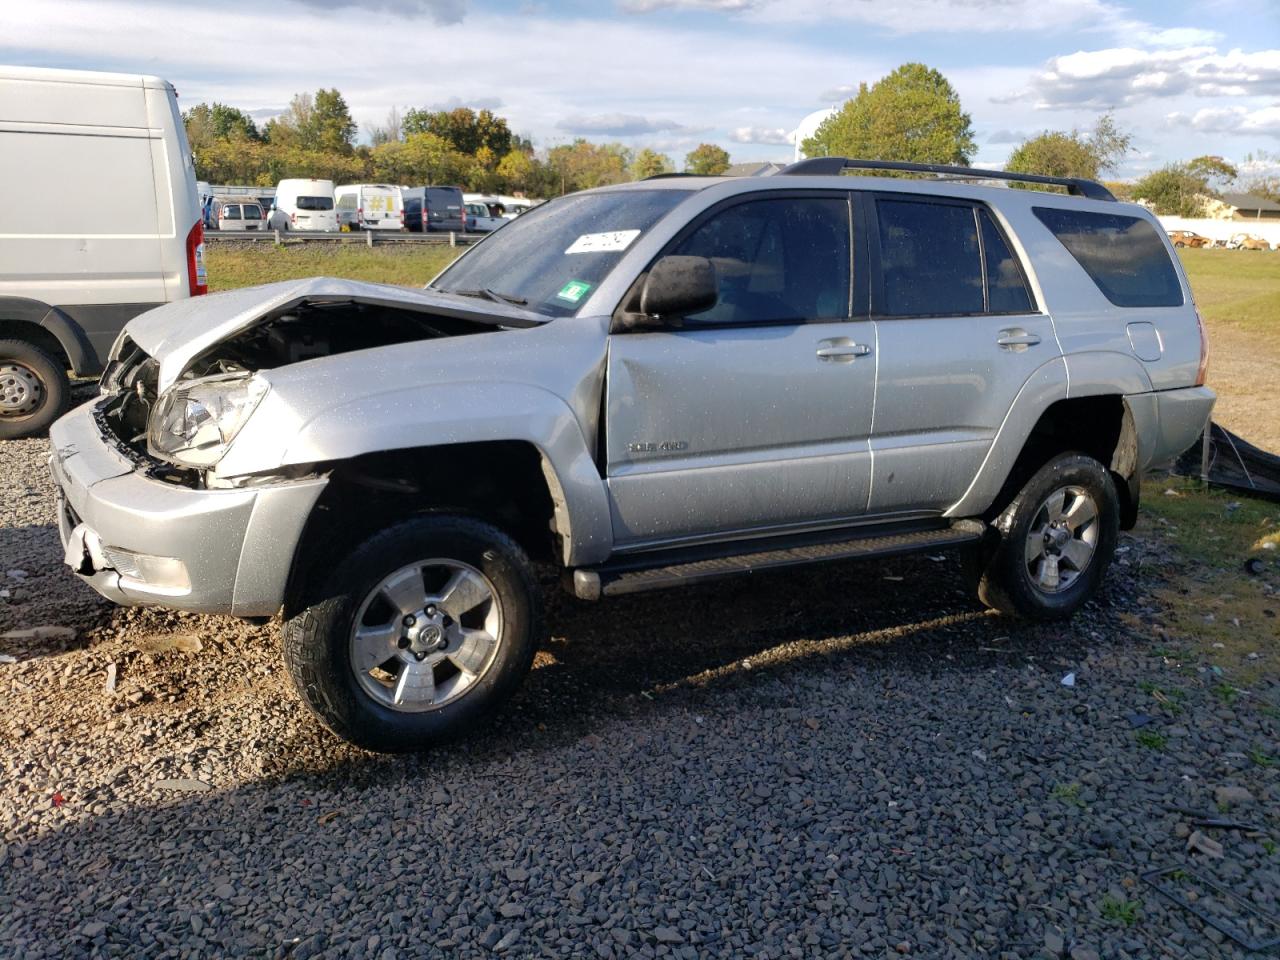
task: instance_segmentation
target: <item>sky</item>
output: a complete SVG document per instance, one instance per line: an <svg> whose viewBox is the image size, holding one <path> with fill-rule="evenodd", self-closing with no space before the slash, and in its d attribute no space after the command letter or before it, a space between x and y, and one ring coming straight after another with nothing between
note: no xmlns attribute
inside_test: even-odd
<svg viewBox="0 0 1280 960"><path fill-rule="evenodd" d="M7 5L0 17L0 63L156 74L175 84L184 109L202 101L232 104L262 119L279 113L295 92L335 86L344 94L366 138L369 126L384 123L390 108L488 108L508 118L511 128L545 148L580 137L657 149L677 161L701 141L723 145L734 161L791 160L787 135L810 112L837 104L906 61L921 61L942 71L956 88L976 131L978 165L1001 165L1019 140L1043 130L1090 129L1100 113L1111 110L1136 147L1116 174L1129 178L1174 161L1211 153L1238 162L1260 150L1280 155L1280 0L571 0L221 0L216 5L173 0L38 0Z"/></svg>

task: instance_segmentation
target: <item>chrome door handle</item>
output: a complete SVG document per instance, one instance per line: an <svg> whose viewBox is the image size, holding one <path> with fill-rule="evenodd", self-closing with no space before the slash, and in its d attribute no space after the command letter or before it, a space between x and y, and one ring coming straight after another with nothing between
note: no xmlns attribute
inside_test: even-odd
<svg viewBox="0 0 1280 960"><path fill-rule="evenodd" d="M1019 328L1012 328L1001 331L996 343L1001 347L1016 348L1020 347L1024 349L1028 346L1039 344L1042 340L1039 335L1031 333Z"/></svg>
<svg viewBox="0 0 1280 960"><path fill-rule="evenodd" d="M820 341L820 345L816 352L816 356L821 360L827 362L851 362L855 357L870 355L871 349L869 345L856 343L847 338L831 338Z"/></svg>

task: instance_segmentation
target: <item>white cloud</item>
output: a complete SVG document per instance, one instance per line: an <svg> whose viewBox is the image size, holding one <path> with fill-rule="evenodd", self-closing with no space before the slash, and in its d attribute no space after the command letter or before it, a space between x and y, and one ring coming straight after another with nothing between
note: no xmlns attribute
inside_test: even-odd
<svg viewBox="0 0 1280 960"><path fill-rule="evenodd" d="M622 0L618 5L621 10L630 13L650 13L665 9L704 10L736 13L758 8L769 0Z"/></svg>
<svg viewBox="0 0 1280 960"><path fill-rule="evenodd" d="M1280 106L1272 106L1253 110L1242 107L1225 107L1203 108L1190 115L1178 112L1169 114L1166 119L1172 124L1189 127L1199 133L1241 135L1245 136L1260 135L1280 137Z"/></svg>
<svg viewBox="0 0 1280 960"><path fill-rule="evenodd" d="M371 11L386 11L407 16L425 16L438 24L452 24L461 22L466 16L468 8L468 0L299 0L303 5L329 10L345 8L356 8Z"/></svg>
<svg viewBox="0 0 1280 960"><path fill-rule="evenodd" d="M826 103L838 103L846 100L854 96L858 91L859 87L855 84L845 84L826 89L819 94L818 101Z"/></svg>
<svg viewBox="0 0 1280 960"><path fill-rule="evenodd" d="M729 134L729 139L737 143L750 144L765 144L772 145L787 144L791 142L785 129L750 126L734 128Z"/></svg>
<svg viewBox="0 0 1280 960"><path fill-rule="evenodd" d="M1050 59L1044 69L1033 77L1030 92L1039 107L1088 106L1104 108L1130 104L1154 98L1187 95L1205 97L1270 95L1280 93L1280 48L1246 53L1238 49L1222 54L1212 47L1199 46L1170 49L1147 50L1130 47L1083 51Z"/></svg>
<svg viewBox="0 0 1280 960"><path fill-rule="evenodd" d="M1022 131L1006 129L998 129L990 134L985 141L990 144L1017 144L1021 143L1028 138L1028 134Z"/></svg>
<svg viewBox="0 0 1280 960"><path fill-rule="evenodd" d="M651 133L681 131L690 129L681 124L671 120L656 120L641 116L619 113L569 116L557 123L557 128L572 133L592 135L633 136Z"/></svg>

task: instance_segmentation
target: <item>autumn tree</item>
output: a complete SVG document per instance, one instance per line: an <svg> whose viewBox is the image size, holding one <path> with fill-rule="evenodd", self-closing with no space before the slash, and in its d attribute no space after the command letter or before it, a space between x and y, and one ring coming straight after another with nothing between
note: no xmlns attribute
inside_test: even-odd
<svg viewBox="0 0 1280 960"><path fill-rule="evenodd" d="M807 156L841 156L871 159L966 165L976 150L970 116L962 110L958 94L941 73L920 63L906 63L869 87L864 83L856 95L819 126L814 135L800 145Z"/></svg>
<svg viewBox="0 0 1280 960"><path fill-rule="evenodd" d="M619 143L597 144L579 138L571 144L554 147L548 153L546 168L550 172L552 189L545 192L565 193L628 181L628 167L632 159L628 150Z"/></svg>
<svg viewBox="0 0 1280 960"><path fill-rule="evenodd" d="M630 165L629 171L633 180L641 180L673 171L673 167L669 157L648 148L644 148L637 153Z"/></svg>
<svg viewBox="0 0 1280 960"><path fill-rule="evenodd" d="M411 109L405 113L402 125L405 135L416 133L430 133L442 137L461 153L473 155L482 148L487 148L500 158L514 148L513 136L505 119L486 109L477 112L466 106L449 111L431 111L423 109Z"/></svg>
<svg viewBox="0 0 1280 960"><path fill-rule="evenodd" d="M189 142L193 149L201 149L217 140L258 141L262 137L251 117L239 109L216 102L212 104L199 103L182 114Z"/></svg>
<svg viewBox="0 0 1280 960"><path fill-rule="evenodd" d="M1098 180L1103 174L1114 170L1131 148L1132 137L1118 128L1112 115L1108 113L1099 118L1092 131L1086 134L1074 129L1070 132L1046 131L1023 141L1011 154L1005 168L1012 172Z"/></svg>
<svg viewBox="0 0 1280 960"><path fill-rule="evenodd" d="M692 174L707 176L717 176L723 174L730 165L729 154L722 148L716 145L704 142L688 153L685 158L685 171Z"/></svg>

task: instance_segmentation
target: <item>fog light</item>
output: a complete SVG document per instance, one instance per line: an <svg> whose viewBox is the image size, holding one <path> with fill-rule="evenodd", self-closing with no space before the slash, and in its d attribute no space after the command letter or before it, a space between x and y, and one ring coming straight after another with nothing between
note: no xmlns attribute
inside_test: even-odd
<svg viewBox="0 0 1280 960"><path fill-rule="evenodd" d="M182 595L190 592L191 586L185 565L181 559L148 555L119 548L103 546L102 552L110 567L118 572L123 580L135 581L138 587L153 593L172 595Z"/></svg>

